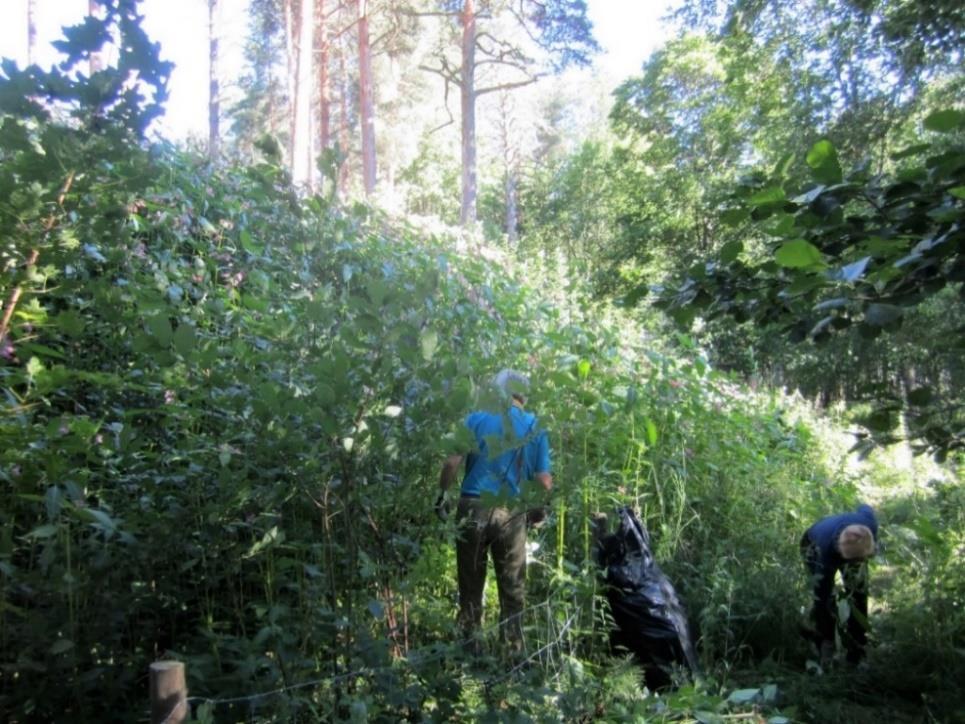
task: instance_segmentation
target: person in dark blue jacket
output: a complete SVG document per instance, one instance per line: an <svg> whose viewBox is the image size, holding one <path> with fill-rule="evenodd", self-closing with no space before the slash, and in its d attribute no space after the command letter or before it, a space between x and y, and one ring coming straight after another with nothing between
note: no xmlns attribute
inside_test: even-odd
<svg viewBox="0 0 965 724"><path fill-rule="evenodd" d="M856 511L825 517L815 523L805 532L800 544L805 564L812 578L813 599L811 617L816 631L812 634L818 645L822 661L827 663L833 655L836 627L840 630L849 663L857 664L863 659L867 640L868 565L867 560L875 554L877 546L878 526L874 511L869 505L863 504ZM839 612L835 593L835 576L841 570L846 599L849 605L845 626L838 619Z"/></svg>

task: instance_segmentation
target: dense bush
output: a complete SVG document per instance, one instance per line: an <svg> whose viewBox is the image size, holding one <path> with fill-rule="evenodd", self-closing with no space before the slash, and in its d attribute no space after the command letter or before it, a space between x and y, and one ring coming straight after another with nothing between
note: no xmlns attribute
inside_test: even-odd
<svg viewBox="0 0 965 724"><path fill-rule="evenodd" d="M839 477L806 425L791 418L780 398L751 395L708 366L697 348L675 358L610 311L590 305L555 307L484 249L466 252L362 208L340 210L321 197L297 198L284 172L269 160L248 168L219 168L170 148L145 146L129 118L56 120L38 104L0 116L0 236L4 241L0 294L12 317L3 330L0 438L0 709L8 721L138 720L146 709L146 665L162 656L186 660L192 695L212 700L196 709L199 718L268 720L537 718L713 717L736 709L775 710L775 686L732 691L728 669L769 658L804 666L795 630L804 595L795 542L811 517L857 500L855 481ZM534 535L526 628L528 660L513 668L494 656L469 664L454 641L453 526L436 521L430 506L441 457L466 445L461 419L470 408L491 403L484 381L500 366L524 367L534 379L532 404L550 433L557 487L550 523ZM633 504L654 534L659 558L690 607L708 680L665 699L644 698L634 671L609 655L591 551L589 513ZM916 514L904 530L886 629L897 631L888 646L902 646L913 629L934 646L921 668L942 661L940 685L957 672L950 651L961 643L961 515L954 515L958 487L908 502ZM3 94L38 80L6 66ZM928 510L939 503L945 512L927 528ZM927 616L913 604L927 590Z"/></svg>

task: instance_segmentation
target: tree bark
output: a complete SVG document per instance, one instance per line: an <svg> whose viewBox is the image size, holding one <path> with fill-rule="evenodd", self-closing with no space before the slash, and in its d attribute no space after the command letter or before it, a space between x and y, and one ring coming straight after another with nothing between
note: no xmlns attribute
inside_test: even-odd
<svg viewBox="0 0 965 724"><path fill-rule="evenodd" d="M219 0L208 0L209 30L209 99L208 108L209 120L208 148L209 156L213 159L218 157L220 146L220 92L218 72L219 68L219 39L217 31L217 16Z"/></svg>
<svg viewBox="0 0 965 724"><path fill-rule="evenodd" d="M461 17L462 25L462 56L460 80L460 86L462 121L461 130L462 160L462 197L460 215L460 223L464 226L473 225L476 220L476 182L475 91L474 79L476 38L476 14L474 0L465 0Z"/></svg>
<svg viewBox="0 0 965 724"><path fill-rule="evenodd" d="M311 160L309 156L311 126L311 92L312 63L314 4L314 0L300 0L299 16L297 22L298 36L297 59L297 73L295 83L295 112L292 177L295 184L309 184L312 170Z"/></svg>
<svg viewBox="0 0 965 724"><path fill-rule="evenodd" d="M347 80L344 43L340 43L339 66L341 82L339 103L340 107L339 130L340 163L338 169L338 185L337 194L339 199L344 199L347 193L350 179L350 167L348 162L349 142L349 122L348 111L349 105L348 101L349 95Z"/></svg>
<svg viewBox="0 0 965 724"><path fill-rule="evenodd" d="M517 184L516 171L514 167L507 167L506 171L505 186L505 221L507 240L511 246L515 246L518 241L518 218L517 195Z"/></svg>
<svg viewBox="0 0 965 724"><path fill-rule="evenodd" d="M286 82L288 94L289 111L288 116L289 123L288 152L289 169L293 171L294 167L294 150L296 115L298 62L297 45L298 30L296 9L294 5L295 0L285 0L283 5L285 28L286 60Z"/></svg>
<svg viewBox="0 0 965 724"><path fill-rule="evenodd" d="M504 93L500 97L500 139L503 150L504 172L505 233L509 244L514 247L518 239L517 171L518 155L513 139L512 109L508 94Z"/></svg>
<svg viewBox="0 0 965 724"><path fill-rule="evenodd" d="M374 194L376 183L376 166L374 102L371 62L371 51L369 35L367 0L356 0L359 67L359 96L364 189L367 196Z"/></svg>
<svg viewBox="0 0 965 724"><path fill-rule="evenodd" d="M316 0L316 23L315 38L317 46L318 60L319 114L319 149L322 153L331 146L331 96L329 70L330 52L330 45L328 29L325 17L325 0Z"/></svg>

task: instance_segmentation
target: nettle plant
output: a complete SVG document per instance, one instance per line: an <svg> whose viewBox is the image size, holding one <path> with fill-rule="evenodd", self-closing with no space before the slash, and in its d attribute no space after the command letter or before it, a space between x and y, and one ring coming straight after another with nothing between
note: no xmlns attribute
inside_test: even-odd
<svg viewBox="0 0 965 724"><path fill-rule="evenodd" d="M48 73L4 64L1 99L0 146L3 329L0 374L0 709L12 718L135 719L144 711L147 663L165 655L186 660L192 694L218 700L286 688L278 697L207 706L205 716L334 719L340 717L477 716L507 703L535 717L562 706L575 715L609 704L594 671L607 671L606 615L599 609L589 529L589 514L629 503L639 508L701 631L704 660L772 649L792 627L794 588L778 585L797 553L784 541L788 512L816 507L802 482L825 483L805 427L787 422L772 402L747 395L709 368L692 344L682 359L663 356L644 345L637 329L590 306L559 311L496 262L464 255L361 207L343 210L318 197L300 198L273 159L245 168L214 168L209 161L145 142L142 135L163 96L164 67L136 23L136 2L108 2L106 18L67 32L67 64ZM534 674L545 690L504 678L488 687L462 673L454 627L453 524L439 526L430 507L443 455L467 449L461 421L468 410L488 403L485 381L504 365L525 368L533 377L532 405L550 433L558 490L531 571L527 634L533 648L548 652ZM126 51L117 67L85 81L74 68L109 35ZM690 693L680 707L758 706ZM135 73L153 92L127 82ZM645 706L631 696L626 712Z"/></svg>

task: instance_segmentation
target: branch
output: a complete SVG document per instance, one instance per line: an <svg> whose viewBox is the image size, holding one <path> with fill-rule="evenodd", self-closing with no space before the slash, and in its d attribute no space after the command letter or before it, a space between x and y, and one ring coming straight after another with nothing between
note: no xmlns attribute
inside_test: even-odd
<svg viewBox="0 0 965 724"><path fill-rule="evenodd" d="M523 10L523 0L520 0L518 10L511 5L509 7L511 14L515 17L517 22L527 35L533 42L543 48L543 44L531 31ZM535 3L544 9L545 13L545 4L541 3Z"/></svg>
<svg viewBox="0 0 965 724"><path fill-rule="evenodd" d="M476 95L479 96L496 91L516 89L517 88L526 86L534 83L546 74L545 73L533 76L526 80L522 81L501 84L480 89L476 91Z"/></svg>
<svg viewBox="0 0 965 724"><path fill-rule="evenodd" d="M458 17L462 14L459 12L416 12L408 10L402 10L402 14L408 15L412 17Z"/></svg>
<svg viewBox="0 0 965 724"><path fill-rule="evenodd" d="M440 75L448 82L457 83L459 82L459 75L454 69L450 67L448 61L445 57L440 57L441 68L434 68L430 66L420 64L417 68Z"/></svg>
<svg viewBox="0 0 965 724"><path fill-rule="evenodd" d="M477 68L486 65L498 65L513 68L519 71L528 77L534 77L528 66L506 60L490 59L478 61L474 64Z"/></svg>
<svg viewBox="0 0 965 724"><path fill-rule="evenodd" d="M8 335L10 322L23 291L22 285L18 285L11 293L0 323L0 347L1 349ZM58 206L63 208L64 201L73 183L75 175L75 171L70 171L60 192L57 199ZM50 233L56 223L56 216L52 212L44 224L44 234ZM25 266L29 268L35 265L39 256L39 250L35 248L31 250Z"/></svg>
<svg viewBox="0 0 965 724"><path fill-rule="evenodd" d="M451 110L448 105L450 83L449 79L445 79L444 96L444 107L449 117L448 121L436 127L429 130L430 135L435 133L450 125L454 124L455 120Z"/></svg>

